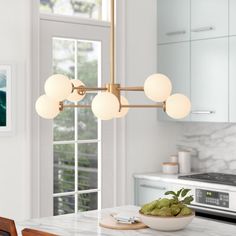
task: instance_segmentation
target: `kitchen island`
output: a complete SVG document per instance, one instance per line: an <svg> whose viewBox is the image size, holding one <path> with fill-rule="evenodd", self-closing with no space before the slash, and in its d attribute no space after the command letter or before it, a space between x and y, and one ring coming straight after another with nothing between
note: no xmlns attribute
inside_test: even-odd
<svg viewBox="0 0 236 236"><path fill-rule="evenodd" d="M109 215L116 212L134 212L136 215L140 207L132 206L123 206L123 207L104 209L100 211L95 211L83 212L76 214L70 214L66 215L42 218L38 219L34 219L23 222L16 222L17 230L20 236L22 228L31 228L53 233L58 235L65 236L96 236L118 236L122 235L129 236L150 235L157 236L222 236L236 236L236 225L224 223L216 221L203 218L196 217L190 225L185 229L180 231L172 232L163 232L157 231L147 228L148 229L122 231L120 230L114 230L103 228L99 226L99 219L100 219Z"/></svg>

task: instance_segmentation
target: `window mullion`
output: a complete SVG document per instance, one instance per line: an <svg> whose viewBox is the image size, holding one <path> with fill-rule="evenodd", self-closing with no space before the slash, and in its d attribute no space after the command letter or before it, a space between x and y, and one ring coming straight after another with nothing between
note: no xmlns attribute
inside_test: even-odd
<svg viewBox="0 0 236 236"><path fill-rule="evenodd" d="M78 137L78 121L77 123L78 117L78 108L75 108L74 113L75 111L75 118L74 122L75 132L75 145L74 143L75 149L75 213L79 212L78 211L78 177L78 142L77 144ZM75 42L75 77L73 78L78 79L78 55L77 57L78 49L78 43L76 39Z"/></svg>

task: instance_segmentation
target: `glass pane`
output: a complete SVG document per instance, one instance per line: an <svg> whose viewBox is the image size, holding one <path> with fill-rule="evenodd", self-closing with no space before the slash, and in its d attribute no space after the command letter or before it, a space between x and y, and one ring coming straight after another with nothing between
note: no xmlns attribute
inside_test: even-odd
<svg viewBox="0 0 236 236"><path fill-rule="evenodd" d="M67 75L70 79L74 79L75 77L75 40L68 39L62 38L53 38L53 73L56 74L62 74Z"/></svg>
<svg viewBox="0 0 236 236"><path fill-rule="evenodd" d="M65 141L74 140L74 131L75 129L74 124L75 118L74 120L74 115L75 109L73 108L65 108L64 111L59 113L59 114L54 120L53 126L54 130L54 141Z"/></svg>
<svg viewBox="0 0 236 236"><path fill-rule="evenodd" d="M94 115L91 109L78 109L78 116L77 127L78 127L77 131L78 136L78 140L86 140L97 139L98 137L98 124L97 119ZM79 103L82 104L91 104L93 99L95 95L93 94L87 94L85 98Z"/></svg>
<svg viewBox="0 0 236 236"><path fill-rule="evenodd" d="M61 215L70 213L74 213L75 209L74 210L75 204L75 196L66 196L62 197L54 197L54 215Z"/></svg>
<svg viewBox="0 0 236 236"><path fill-rule="evenodd" d="M40 11L43 13L51 13L65 15L75 16L85 18L89 18L99 20L108 20L107 14L108 10L108 0L40 0Z"/></svg>
<svg viewBox="0 0 236 236"><path fill-rule="evenodd" d="M58 145L54 145L54 193L61 193L70 191L74 191L74 183L75 173L74 169L75 164L74 151L74 144L60 144Z"/></svg>
<svg viewBox="0 0 236 236"><path fill-rule="evenodd" d="M77 57L78 65L77 63L78 73L78 79L82 81L86 86L94 87L98 85L98 80L99 72L98 68L100 67L101 49L101 42L93 41L77 41Z"/></svg>
<svg viewBox="0 0 236 236"><path fill-rule="evenodd" d="M98 169L97 171L98 165L98 160L97 155L98 149L98 145L97 143L94 143L90 144L78 144L78 190L81 190L96 189L98 185Z"/></svg>
<svg viewBox="0 0 236 236"><path fill-rule="evenodd" d="M98 207L98 195L96 191L95 193L91 193L81 194L78 195L78 211L83 211L96 210Z"/></svg>

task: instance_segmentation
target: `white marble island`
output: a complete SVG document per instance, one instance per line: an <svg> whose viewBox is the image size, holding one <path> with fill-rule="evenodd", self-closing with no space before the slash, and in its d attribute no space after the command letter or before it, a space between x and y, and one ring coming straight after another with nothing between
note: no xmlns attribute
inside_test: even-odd
<svg viewBox="0 0 236 236"><path fill-rule="evenodd" d="M185 229L181 231L171 232L162 232L149 229L136 230L120 231L107 229L99 227L99 219L112 213L117 212L131 211L137 213L140 207L130 206L125 206L123 207L108 209L104 209L100 211L95 211L85 212L77 214L72 214L60 216L50 217L38 219L34 219L23 222L16 222L17 230L20 236L22 228L31 228L49 232L63 236L110 236L108 235L115 236L121 235L128 236L150 235L157 236L223 236L236 236L236 225L228 224L205 219L196 217L190 225Z"/></svg>

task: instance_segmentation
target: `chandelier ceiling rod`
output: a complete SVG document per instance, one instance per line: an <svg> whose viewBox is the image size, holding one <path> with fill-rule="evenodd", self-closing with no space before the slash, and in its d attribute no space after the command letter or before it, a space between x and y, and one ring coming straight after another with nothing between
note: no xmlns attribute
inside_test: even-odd
<svg viewBox="0 0 236 236"><path fill-rule="evenodd" d="M110 80L111 84L115 84L115 74L116 70L115 61L116 56L115 53L116 49L115 48L115 0L111 0L110 13L111 18L110 20L111 24L110 35L110 41L111 39L110 46L110 61L111 65L110 72Z"/></svg>

